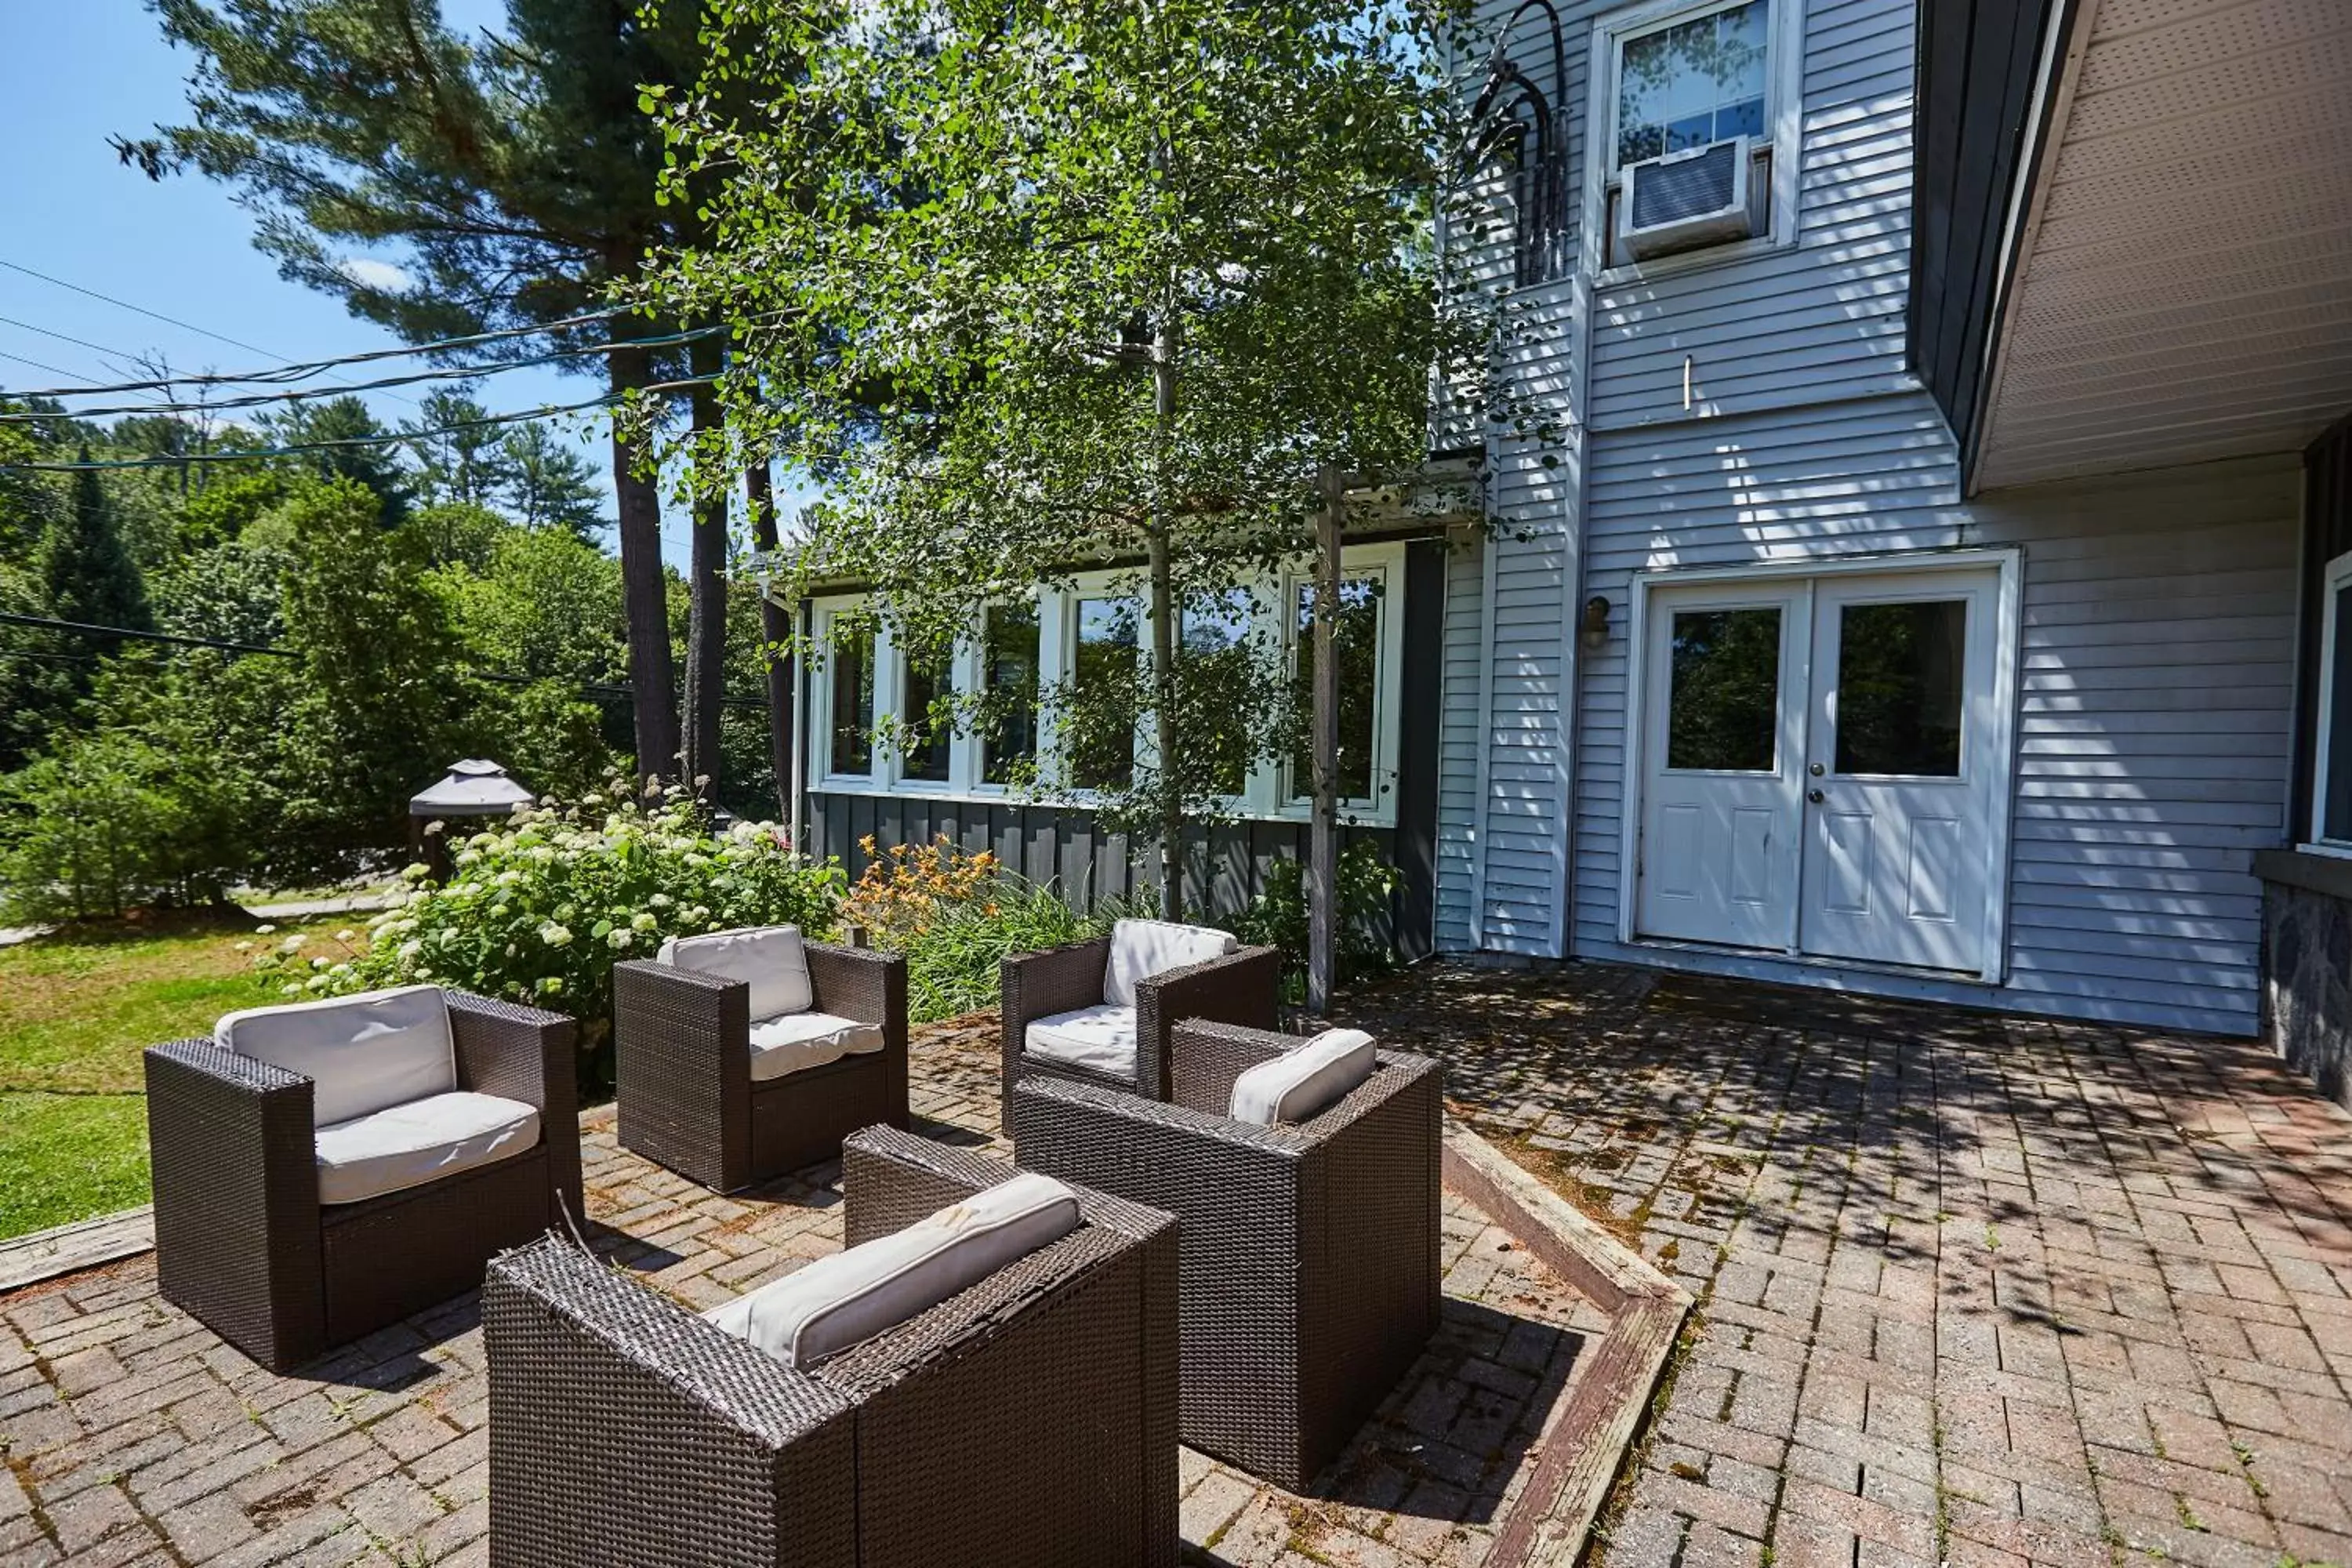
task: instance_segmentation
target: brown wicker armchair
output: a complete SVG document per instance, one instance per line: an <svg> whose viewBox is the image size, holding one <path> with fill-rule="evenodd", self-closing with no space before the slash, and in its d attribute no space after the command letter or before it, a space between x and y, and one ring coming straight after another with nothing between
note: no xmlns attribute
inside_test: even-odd
<svg viewBox="0 0 2352 1568"><path fill-rule="evenodd" d="M554 1237L495 1262L484 1293L485 1345L489 1378L489 1561L499 1565L859 1568L1166 1568L1177 1561L1176 1226L1169 1215L1094 1193L1080 1193L1080 1228L909 1320L806 1370L788 1366ZM1016 1174L1001 1162L878 1127L856 1133L843 1146L846 1226L851 1246L898 1231L944 1205Z"/></svg>
<svg viewBox="0 0 2352 1568"><path fill-rule="evenodd" d="M160 1293L261 1364L280 1372L480 1285L486 1259L583 1214L574 1023L557 1015L455 992L444 993L460 1090L523 1103L538 1114L537 1142L519 1153L355 1202L323 1203L313 1079L203 1038L170 1042L144 1053Z"/></svg>
<svg viewBox="0 0 2352 1568"><path fill-rule="evenodd" d="M1169 1098L1168 1059L1170 1030L1178 1019L1195 1018L1270 1030L1278 1024L1282 960L1278 949L1242 946L1223 956L1152 974L1133 984L1132 1064L1087 1066L1045 1057L1029 1049L1032 1025L1106 1005L1112 938L1108 936L1054 949L1008 956L1001 962L1003 1087L1008 1105L1013 1086L1026 1077L1041 1076L1121 1089L1158 1100Z"/></svg>
<svg viewBox="0 0 2352 1568"><path fill-rule="evenodd" d="M1186 1020L1172 1031L1172 1101L1164 1104L1089 1085L1032 1077L1017 1086L1007 1105L1019 1163L1025 1168L1175 1213L1181 1222L1182 1435L1187 1444L1295 1491L1307 1489L1410 1368L1438 1324L1442 1068L1428 1058L1381 1050L1370 1079L1300 1125L1253 1126L1224 1115L1237 1076L1301 1042L1295 1038Z"/></svg>
<svg viewBox="0 0 2352 1568"><path fill-rule="evenodd" d="M845 1135L873 1123L905 1129L908 1123L907 973L903 956L808 942L803 949L815 1012L880 1026L884 1046L763 1081L753 1079L749 984L645 960L618 963L614 973L615 1081L621 1145L715 1191L730 1192L837 1156Z"/></svg>

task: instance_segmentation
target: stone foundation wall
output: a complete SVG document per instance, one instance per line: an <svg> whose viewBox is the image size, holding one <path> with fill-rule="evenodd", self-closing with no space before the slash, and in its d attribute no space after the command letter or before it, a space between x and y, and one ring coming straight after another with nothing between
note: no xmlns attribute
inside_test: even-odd
<svg viewBox="0 0 2352 1568"><path fill-rule="evenodd" d="M2328 1098L2352 1110L2352 897L2275 879L2266 883L2263 908L2264 1036L2285 1062L2310 1077Z"/></svg>

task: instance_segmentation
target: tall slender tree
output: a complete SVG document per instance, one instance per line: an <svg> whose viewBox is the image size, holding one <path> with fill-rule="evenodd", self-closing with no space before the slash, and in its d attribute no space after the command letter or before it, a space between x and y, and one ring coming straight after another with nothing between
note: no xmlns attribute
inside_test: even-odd
<svg viewBox="0 0 2352 1568"><path fill-rule="evenodd" d="M721 394L746 444L812 455L832 492L790 565L799 589L845 574L877 584L877 610L911 657L939 657L978 622L985 604L1106 563L1123 574L1072 678L1047 691L1059 735L1046 784L1131 820L1159 843L1162 910L1178 912L1184 822L1220 811L1237 764L1287 746L1289 682L1278 647L1202 658L1185 646L1187 619L1228 617L1236 588L1313 554L1323 475L1342 473L1355 489L1409 479L1427 457L1432 375L1501 413L1491 297L1445 278L1430 231L1435 205L1453 199L1463 137L1437 6L1360 0L1130 0L1088 6L1025 0L873 0L854 27L828 30L800 0L709 0L713 28L726 40L705 80L666 110L680 162L672 187L711 215L712 237L659 265L649 291L667 312L728 321L735 341ZM814 169L805 151L821 125L826 158ZM744 116L724 107L748 94L763 112Z"/></svg>
<svg viewBox="0 0 2352 1568"><path fill-rule="evenodd" d="M69 504L51 523L41 550L41 575L50 616L90 626L137 631L152 630L153 624L142 574L121 535L113 507L95 469L84 467L75 473ZM121 638L96 638L89 645L94 651L110 652L121 646ZM79 448L77 462L89 464L90 451Z"/></svg>
<svg viewBox="0 0 2352 1568"><path fill-rule="evenodd" d="M648 248L671 239L679 212L660 204L661 138L637 105L639 85L694 79L702 56L694 16L680 7L659 22L642 19L635 0L507 0L503 26L464 38L445 24L436 0L152 0L168 38L195 54L188 123L116 143L123 157L156 175L185 167L236 184L259 216L257 241L288 277L343 299L352 310L419 342L573 321L548 336L502 340L463 351L477 360L516 359L559 347L590 350L657 335L663 323L640 317L576 319L603 306L613 285L633 278ZM628 617L638 767L652 775L672 771L680 741L660 550L660 501L645 447L616 423L612 455ZM615 396L654 385L667 374L664 350L613 346L563 363L602 378ZM398 266L353 266L372 251Z"/></svg>

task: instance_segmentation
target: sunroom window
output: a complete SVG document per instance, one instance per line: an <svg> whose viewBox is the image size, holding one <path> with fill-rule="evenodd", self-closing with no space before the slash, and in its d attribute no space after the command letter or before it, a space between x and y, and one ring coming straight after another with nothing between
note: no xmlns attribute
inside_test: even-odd
<svg viewBox="0 0 2352 1568"><path fill-rule="evenodd" d="M1343 801L1363 803L1375 798L1374 762L1381 679L1382 584L1374 577L1349 577L1341 583L1339 608L1333 626L1333 644L1339 673L1338 732L1338 795ZM1311 713L1315 653L1314 623L1315 592L1312 584L1295 584L1292 606L1297 710L1302 716L1301 734L1290 762L1291 792L1295 799L1311 795L1314 779L1310 723L1303 717Z"/></svg>
<svg viewBox="0 0 2352 1568"><path fill-rule="evenodd" d="M992 605L986 612L982 654L982 678L984 687L981 727L982 783L998 787L1014 783L1035 762L1040 674L1040 622L1034 602Z"/></svg>
<svg viewBox="0 0 2352 1568"><path fill-rule="evenodd" d="M838 775L871 775L873 760L872 733L875 722L875 640L870 630L852 640L835 643L828 649L829 684L829 730L828 773Z"/></svg>

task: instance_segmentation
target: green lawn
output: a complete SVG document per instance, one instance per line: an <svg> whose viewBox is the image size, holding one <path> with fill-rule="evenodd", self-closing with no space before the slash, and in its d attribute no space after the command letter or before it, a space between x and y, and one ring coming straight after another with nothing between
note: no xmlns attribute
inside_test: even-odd
<svg viewBox="0 0 2352 1568"><path fill-rule="evenodd" d="M233 912L224 919L118 932L68 931L0 951L0 1239L147 1202L148 1171L141 1052L150 1043L208 1033L219 1014L271 999L256 982L236 943L251 938L250 923Z"/></svg>

